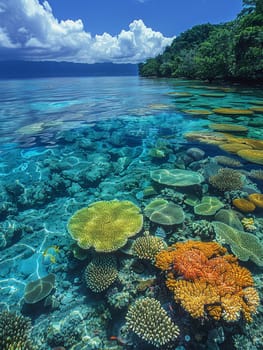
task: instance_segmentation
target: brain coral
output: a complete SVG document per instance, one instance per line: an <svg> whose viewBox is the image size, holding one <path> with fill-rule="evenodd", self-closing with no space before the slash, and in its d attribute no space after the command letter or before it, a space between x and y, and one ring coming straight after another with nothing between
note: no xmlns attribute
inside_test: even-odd
<svg viewBox="0 0 263 350"><path fill-rule="evenodd" d="M31 322L29 318L6 311L3 311L0 315L0 350L32 350L37 349L33 345L30 339L31 327Z"/></svg>
<svg viewBox="0 0 263 350"><path fill-rule="evenodd" d="M185 216L182 208L172 202L168 202L167 200L161 199L160 200L159 198L154 200L147 205L144 210L146 216L153 222L164 225L170 225L181 224L184 220Z"/></svg>
<svg viewBox="0 0 263 350"><path fill-rule="evenodd" d="M214 187L223 192L226 191L232 191L241 189L243 186L243 178L241 173L236 170L229 168L220 168L217 174L210 177L209 180L210 184Z"/></svg>
<svg viewBox="0 0 263 350"><path fill-rule="evenodd" d="M178 327L174 324L165 311L161 306L160 302L153 298L146 297L141 299L136 300L134 304L130 307L126 316L126 323L129 329L130 329L137 335L142 339L158 348L163 346L174 340L178 337L179 333Z"/></svg>
<svg viewBox="0 0 263 350"><path fill-rule="evenodd" d="M215 230L216 236L218 240L223 241L230 246L232 251L240 260L244 261L248 261L249 259L259 266L263 266L263 246L256 236L250 233L235 229L235 228L223 223L223 222L214 221L213 224Z"/></svg>
<svg viewBox="0 0 263 350"><path fill-rule="evenodd" d="M79 210L71 217L68 223L68 230L74 240L75 239L80 247L86 249L93 247L99 252L109 252L117 250L126 244L128 238L136 234L142 229L143 222L143 218L139 208L129 201L123 201L113 200L111 201L102 201L96 202L85 208Z"/></svg>
<svg viewBox="0 0 263 350"><path fill-rule="evenodd" d="M99 293L107 289L116 279L118 275L116 258L112 255L100 254L95 257L88 265L85 270L84 275L85 280L87 287L91 289L94 292Z"/></svg>
<svg viewBox="0 0 263 350"><path fill-rule="evenodd" d="M186 241L188 242L179 242L173 245L168 249L157 254L156 259L156 266L167 273L166 285L174 294L175 301L181 304L184 309L194 318L204 318L208 316L216 320L237 321L241 316L248 322L252 321L252 316L256 311L259 301L259 297L257 292L253 286L253 279L251 273L245 268L238 265L236 257L227 253L226 249L217 243L213 242Z"/></svg>

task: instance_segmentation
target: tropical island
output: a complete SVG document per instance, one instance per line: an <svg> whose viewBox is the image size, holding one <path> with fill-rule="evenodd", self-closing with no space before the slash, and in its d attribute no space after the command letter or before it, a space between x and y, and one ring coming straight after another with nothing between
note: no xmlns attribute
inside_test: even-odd
<svg viewBox="0 0 263 350"><path fill-rule="evenodd" d="M170 77L175 78L182 77L192 79L201 79L209 81L217 80L232 81L257 82L263 81L263 0L243 0L243 9L238 15L235 20L221 24L214 25L209 23L195 26L184 32L174 39L171 45L167 47L163 53L154 58L147 59L146 62L139 64L139 75L145 77Z"/></svg>

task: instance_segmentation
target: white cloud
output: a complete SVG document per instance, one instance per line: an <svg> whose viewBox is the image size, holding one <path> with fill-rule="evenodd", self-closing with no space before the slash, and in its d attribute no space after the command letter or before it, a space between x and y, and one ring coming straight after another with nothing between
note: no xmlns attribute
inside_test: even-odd
<svg viewBox="0 0 263 350"><path fill-rule="evenodd" d="M0 0L0 59L48 60L67 61L88 63L103 62L128 63L137 63L145 60L146 58L155 56L163 51L166 46L170 44L173 38L166 38L159 32L154 31L150 28L146 27L142 20L134 20L129 26L129 30L123 30L116 36L112 36L108 33L92 37L90 33L85 31L83 23L81 19L75 21L71 20L58 21L54 16L52 9L46 0L41 5L38 0Z"/></svg>

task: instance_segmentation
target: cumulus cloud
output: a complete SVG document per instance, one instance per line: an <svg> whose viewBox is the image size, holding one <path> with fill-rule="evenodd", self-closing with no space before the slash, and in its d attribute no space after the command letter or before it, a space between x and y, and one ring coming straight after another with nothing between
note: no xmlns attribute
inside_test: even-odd
<svg viewBox="0 0 263 350"><path fill-rule="evenodd" d="M56 19L48 2L44 1L41 5L38 0L0 0L0 55L1 59L14 59L33 60L37 61L44 60L50 60L89 63L103 62L126 63L137 63L143 61L147 58L155 56L163 51L165 47L171 43L173 38L164 37L161 33L148 28L141 19L135 20L129 24L129 29L121 31L117 36L113 36L108 33L92 36L89 32L85 31L83 23L81 19L74 21L69 19L60 21Z"/></svg>

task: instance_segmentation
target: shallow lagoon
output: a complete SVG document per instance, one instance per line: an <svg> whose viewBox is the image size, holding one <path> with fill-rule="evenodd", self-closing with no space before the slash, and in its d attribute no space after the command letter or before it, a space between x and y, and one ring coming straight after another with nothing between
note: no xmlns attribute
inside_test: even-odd
<svg viewBox="0 0 263 350"><path fill-rule="evenodd" d="M254 235L261 243L263 230L262 209L258 207L247 213L232 205L235 198L248 198L250 193L263 193L262 121L263 95L260 87L209 85L201 82L166 79L143 79L136 77L92 77L1 81L0 171L1 183L0 226L1 267L0 274L1 309L20 312L32 319L33 327L32 338L40 349L49 350L59 346L69 349L150 349L155 348L125 330L125 316L128 306L142 296L156 297L180 329L180 337L170 344L173 349L181 346L187 349L224 349L227 345L239 349L241 342L244 349L260 349L262 342L261 338L262 311L260 306L253 325L244 327L241 319L232 325L207 320L194 321L176 305L160 280L158 270L151 264L132 255L128 244L113 253L117 260L118 278L103 293L94 293L84 284L84 270L96 254L92 249L80 252L67 230L68 220L76 211L97 201L126 200L135 204L144 214L144 226L138 236L146 232L162 238L168 245L190 239L209 241L218 239L210 226L219 210L209 215L196 215L195 205L205 196L217 197L226 211L234 210L240 223L245 219L252 220L252 224L242 224L244 232ZM181 224L166 225L152 220L145 215L144 208L157 198L163 199L180 207L184 212L185 219ZM154 181L150 173L161 169L181 169L195 172L204 176L201 184L179 187ZM55 285L42 299L32 303L25 303L25 289L28 283L40 280L51 274L55 274ZM231 168L241 176L242 186L232 189L215 187L210 177L217 174L220 168ZM252 272L260 295L262 298L262 266L250 260L240 262ZM239 152L244 148L252 152Z"/></svg>

